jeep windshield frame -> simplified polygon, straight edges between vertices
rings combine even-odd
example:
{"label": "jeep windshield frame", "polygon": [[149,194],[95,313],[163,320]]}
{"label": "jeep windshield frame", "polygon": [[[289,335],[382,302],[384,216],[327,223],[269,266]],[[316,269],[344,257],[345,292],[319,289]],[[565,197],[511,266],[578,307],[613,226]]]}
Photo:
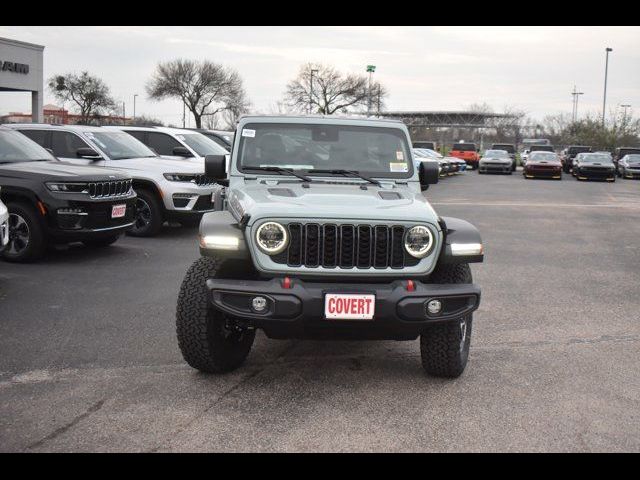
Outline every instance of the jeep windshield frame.
{"label": "jeep windshield frame", "polygon": [[[273,172],[256,170],[249,167],[259,167],[272,166],[290,169],[307,176],[320,177],[346,176],[341,171],[351,171],[369,178],[407,180],[413,178],[414,172],[411,149],[406,132],[398,127],[319,123],[249,122],[238,131],[239,139],[238,148],[235,154],[235,166],[240,173],[254,175],[258,174],[273,175]],[[357,176],[351,175],[357,181]]]}

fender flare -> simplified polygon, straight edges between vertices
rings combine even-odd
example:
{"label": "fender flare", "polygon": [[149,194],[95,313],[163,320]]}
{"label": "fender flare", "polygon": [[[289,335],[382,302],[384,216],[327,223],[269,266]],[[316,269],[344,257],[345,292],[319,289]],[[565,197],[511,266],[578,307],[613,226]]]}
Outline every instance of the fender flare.
{"label": "fender flare", "polygon": [[478,263],[483,262],[484,256],[481,236],[477,228],[467,221],[451,217],[441,217],[438,219],[443,235],[443,245],[440,253],[439,262],[448,264],[465,263]]}
{"label": "fender flare", "polygon": [[199,236],[200,254],[204,256],[228,259],[247,260],[251,260],[250,253],[244,235],[244,229],[228,210],[211,212],[204,214],[201,221],[199,229]]}

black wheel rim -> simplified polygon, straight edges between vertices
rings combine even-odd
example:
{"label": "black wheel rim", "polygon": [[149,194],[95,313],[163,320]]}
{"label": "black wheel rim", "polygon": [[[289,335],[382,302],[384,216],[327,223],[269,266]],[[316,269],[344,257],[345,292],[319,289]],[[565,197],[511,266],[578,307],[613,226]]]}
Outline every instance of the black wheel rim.
{"label": "black wheel rim", "polygon": [[25,219],[21,216],[17,214],[11,213],[9,216],[9,242],[7,246],[6,253],[12,256],[18,256],[24,252],[28,247],[30,240],[30,229]]}
{"label": "black wheel rim", "polygon": [[152,217],[150,205],[142,198],[138,197],[136,200],[136,215],[134,227],[133,229],[137,231],[143,230],[148,227],[151,222]]}

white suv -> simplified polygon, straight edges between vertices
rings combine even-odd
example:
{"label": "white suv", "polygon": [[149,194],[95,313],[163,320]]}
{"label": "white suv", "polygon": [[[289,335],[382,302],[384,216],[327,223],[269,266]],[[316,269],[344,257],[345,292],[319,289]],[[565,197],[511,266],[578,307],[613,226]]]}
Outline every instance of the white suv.
{"label": "white suv", "polygon": [[228,151],[212,140],[199,132],[192,130],[164,127],[155,127],[115,126],[113,127],[103,127],[107,129],[115,129],[127,132],[153,150],[159,155],[164,157],[178,159],[189,158],[202,160],[202,166],[204,169],[204,157],[207,155],[223,155],[228,154]]}
{"label": "white suv", "polygon": [[6,126],[19,131],[53,153],[59,160],[75,164],[99,166],[122,169],[133,178],[133,187],[137,194],[135,225],[129,233],[135,236],[152,236],[158,234],[164,221],[177,221],[184,225],[193,226],[198,224],[203,213],[213,211],[215,198],[221,187],[204,175],[204,162],[197,160],[174,160],[161,157],[133,137],[121,131],[97,126],[31,124],[11,124]]}

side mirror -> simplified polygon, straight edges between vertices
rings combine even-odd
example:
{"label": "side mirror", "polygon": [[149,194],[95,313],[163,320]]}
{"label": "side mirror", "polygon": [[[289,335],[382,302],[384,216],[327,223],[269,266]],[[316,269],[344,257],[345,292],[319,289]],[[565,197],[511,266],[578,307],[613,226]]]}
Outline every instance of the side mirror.
{"label": "side mirror", "polygon": [[419,169],[419,180],[422,192],[423,191],[427,190],[429,185],[438,183],[439,175],[439,170],[437,162],[420,162]]}
{"label": "side mirror", "polygon": [[191,152],[185,147],[179,146],[178,147],[174,147],[172,152],[174,156],[191,157],[193,157],[192,156]]}
{"label": "side mirror", "polygon": [[76,150],[76,155],[80,158],[84,158],[94,160],[101,160],[102,158],[101,156],[98,152],[91,148],[85,147]]}
{"label": "side mirror", "polygon": [[226,155],[205,155],[205,175],[217,181],[222,180],[226,180]]}

